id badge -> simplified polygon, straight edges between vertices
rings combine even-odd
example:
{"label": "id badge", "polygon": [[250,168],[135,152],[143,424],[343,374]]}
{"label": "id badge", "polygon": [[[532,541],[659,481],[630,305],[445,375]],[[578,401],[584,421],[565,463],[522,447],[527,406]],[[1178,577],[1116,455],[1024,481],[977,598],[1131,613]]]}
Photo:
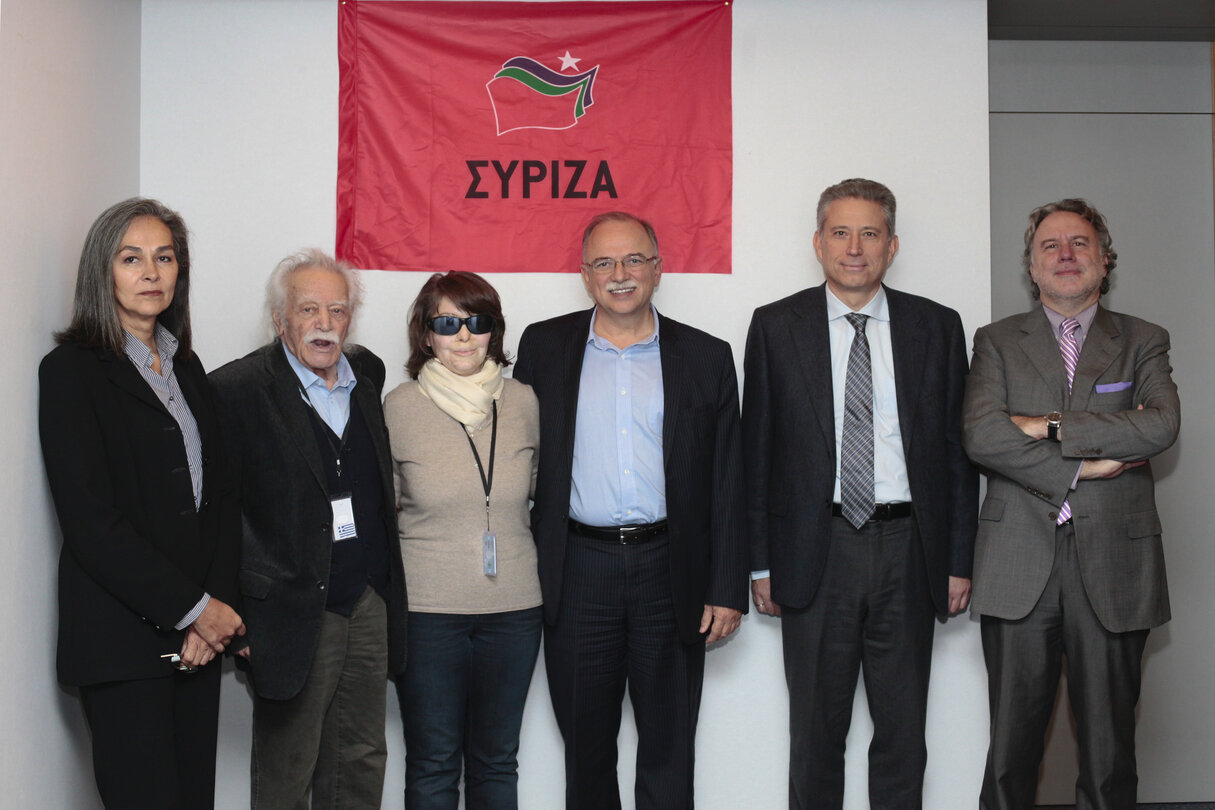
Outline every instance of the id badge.
{"label": "id badge", "polygon": [[353,508],[352,497],[350,493],[345,493],[331,498],[331,504],[333,516],[332,527],[334,544],[335,543],[358,537]]}
{"label": "id badge", "polygon": [[483,572],[486,576],[497,577],[496,547],[496,537],[494,533],[488,532],[484,532],[482,536],[483,544]]}

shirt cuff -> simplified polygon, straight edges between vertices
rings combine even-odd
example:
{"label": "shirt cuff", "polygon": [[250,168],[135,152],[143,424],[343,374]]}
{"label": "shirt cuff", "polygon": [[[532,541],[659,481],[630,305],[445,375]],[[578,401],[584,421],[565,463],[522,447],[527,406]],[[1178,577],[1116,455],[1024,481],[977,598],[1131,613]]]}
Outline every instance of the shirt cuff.
{"label": "shirt cuff", "polygon": [[1083,467],[1083,460],[1080,465],[1077,469],[1076,474],[1070,486],[1070,490],[1074,491],[1078,484]]}
{"label": "shirt cuff", "polygon": [[178,630],[183,630],[187,628],[195,622],[199,618],[211,599],[209,594],[205,593],[199,601],[190,612],[185,615],[174,627]]}
{"label": "shirt cuff", "polygon": [[766,569],[764,570],[751,572],[750,576],[752,581],[753,581],[770,577],[770,570]]}

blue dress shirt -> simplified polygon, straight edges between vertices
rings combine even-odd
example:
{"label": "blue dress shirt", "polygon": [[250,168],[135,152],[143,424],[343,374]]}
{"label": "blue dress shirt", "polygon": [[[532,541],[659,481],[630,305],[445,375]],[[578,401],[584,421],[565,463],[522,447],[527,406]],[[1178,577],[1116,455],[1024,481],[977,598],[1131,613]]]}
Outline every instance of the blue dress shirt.
{"label": "blue dress shirt", "polygon": [[303,365],[283,342],[282,346],[289,364],[298,378],[301,388],[301,398],[312,407],[324,423],[339,437],[343,436],[349,418],[351,393],[357,382],[349,362],[344,353],[340,356],[337,366],[338,379],[332,390],[328,388],[325,380]]}
{"label": "blue dress shirt", "polygon": [[665,479],[662,438],[664,395],[660,353],[658,318],[654,310],[654,334],[622,350],[594,333],[596,311],[592,318],[586,344],[579,385],[570,497],[570,518],[593,527],[652,523],[666,518]]}

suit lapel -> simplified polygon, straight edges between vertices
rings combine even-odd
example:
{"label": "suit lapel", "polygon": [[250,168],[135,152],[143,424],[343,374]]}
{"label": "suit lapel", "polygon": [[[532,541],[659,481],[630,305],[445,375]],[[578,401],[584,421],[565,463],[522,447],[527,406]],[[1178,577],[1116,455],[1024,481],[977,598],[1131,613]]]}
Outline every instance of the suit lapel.
{"label": "suit lapel", "polygon": [[786,336],[799,369],[798,377],[804,386],[806,398],[816,419],[827,447],[835,448],[835,425],[832,369],[826,303],[825,285],[807,290],[806,295],[793,310],[794,317],[789,326],[789,331]]}
{"label": "suit lapel", "polygon": [[[214,411],[209,399],[209,394],[206,390],[205,373],[194,374],[190,360],[175,364],[175,374],[183,396],[195,420],[199,434],[205,467],[208,458],[212,456],[213,443],[218,436],[214,419]],[[206,492],[211,476],[204,475],[203,487]]]}
{"label": "suit lapel", "polygon": [[1119,354],[1119,333],[1117,327],[1106,310],[1099,306],[1094,317],[1077,361],[1069,408],[1073,410],[1088,410],[1088,403],[1094,389],[1096,379],[1104,372]]}
{"label": "suit lapel", "polygon": [[383,433],[380,427],[381,420],[376,416],[380,406],[374,384],[366,377],[356,373],[356,384],[352,392],[352,404],[359,409],[371,438],[378,464],[381,470],[391,470],[390,450],[382,439]]}
{"label": "suit lapel", "polygon": [[568,460],[571,470],[576,427],[578,396],[581,372],[593,310],[586,310],[581,316],[572,320],[572,332],[566,336],[561,354],[559,367],[565,378],[560,380],[557,389],[564,395],[563,412],[567,429],[562,437],[565,444],[560,458]]}
{"label": "suit lapel", "polygon": [[148,405],[168,415],[168,411],[131,361],[124,355],[120,357],[111,352],[98,350],[98,356],[102,359],[105,372],[113,384],[127,393]]}
{"label": "suit lapel", "polygon": [[898,292],[886,289],[887,301],[890,317],[890,331],[895,381],[895,387],[900,429],[904,453],[909,455],[922,381],[924,376],[926,344],[921,314],[906,305],[907,301]]}
{"label": "suit lapel", "polygon": [[663,443],[664,469],[670,464],[671,450],[675,443],[671,438],[677,435],[676,430],[681,409],[679,405],[679,394],[684,388],[685,363],[683,358],[679,326],[664,316],[659,315],[659,343],[664,407],[663,430]]}
{"label": "suit lapel", "polygon": [[1061,403],[1067,399],[1067,384],[1066,375],[1059,346],[1048,319],[1040,306],[1025,315],[1022,325],[1023,336],[1021,340],[1022,349],[1049,388],[1057,393],[1057,401]]}
{"label": "suit lapel", "polygon": [[303,402],[299,379],[288,363],[281,342],[276,341],[269,347],[270,355],[267,359],[266,387],[268,399],[276,410],[285,430],[321,487],[327,491],[328,486],[321,457],[310,420],[310,407]]}

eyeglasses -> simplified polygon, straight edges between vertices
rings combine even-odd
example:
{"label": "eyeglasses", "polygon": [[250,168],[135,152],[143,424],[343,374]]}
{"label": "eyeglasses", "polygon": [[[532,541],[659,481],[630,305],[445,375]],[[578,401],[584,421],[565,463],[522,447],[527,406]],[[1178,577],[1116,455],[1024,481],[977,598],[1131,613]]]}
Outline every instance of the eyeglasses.
{"label": "eyeglasses", "polygon": [[620,259],[605,257],[595,259],[589,263],[584,263],[580,266],[585,270],[589,270],[599,274],[605,274],[613,271],[619,263],[626,271],[631,272],[639,270],[649,264],[659,260],[659,256],[646,257],[635,252]]}
{"label": "eyeglasses", "polygon": [[474,315],[463,318],[447,315],[442,315],[431,318],[427,323],[428,328],[433,332],[441,336],[450,336],[455,335],[460,331],[461,327],[466,326],[471,334],[477,335],[489,333],[493,330],[495,324],[494,317],[487,315]]}

